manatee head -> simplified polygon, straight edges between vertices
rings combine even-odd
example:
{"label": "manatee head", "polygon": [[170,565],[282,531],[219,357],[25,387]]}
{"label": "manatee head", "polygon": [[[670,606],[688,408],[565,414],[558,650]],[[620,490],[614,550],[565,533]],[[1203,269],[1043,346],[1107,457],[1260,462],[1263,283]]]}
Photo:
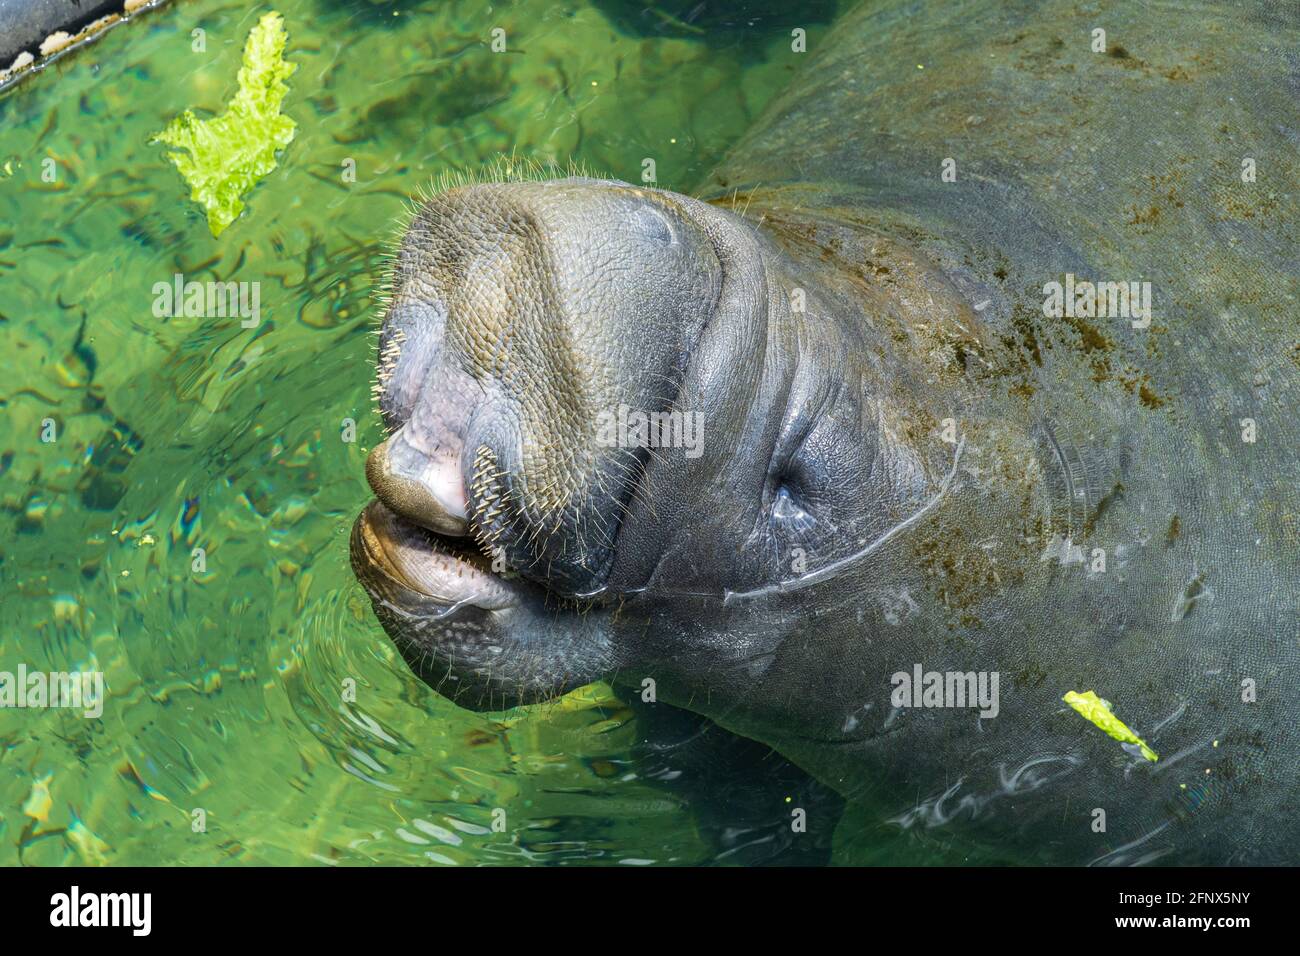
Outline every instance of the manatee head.
{"label": "manatee head", "polygon": [[[352,563],[387,631],[424,678],[466,706],[493,707],[542,699],[599,677],[662,674],[682,698],[740,681],[799,629],[805,588],[788,586],[801,572],[798,555],[814,555],[807,570],[845,560],[859,570],[872,562],[848,560],[934,500],[953,461],[952,446],[917,441],[906,425],[934,395],[932,379],[862,338],[889,335],[849,315],[815,271],[795,276],[790,258],[749,221],[731,211],[674,193],[592,178],[472,184],[438,193],[419,207],[400,244],[379,340],[377,399],[389,437],[368,456],[366,473],[376,498],[356,520],[351,541]],[[927,415],[952,409],[948,398]]]}

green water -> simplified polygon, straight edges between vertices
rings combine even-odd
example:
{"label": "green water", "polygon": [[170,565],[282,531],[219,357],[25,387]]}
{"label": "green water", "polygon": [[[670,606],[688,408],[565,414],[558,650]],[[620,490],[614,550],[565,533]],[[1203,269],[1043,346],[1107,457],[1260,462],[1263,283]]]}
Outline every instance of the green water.
{"label": "green water", "polygon": [[[720,764],[730,801],[720,811],[697,794],[724,789],[700,770],[694,791],[638,749],[639,717],[601,686],[541,710],[481,716],[454,707],[413,678],[378,625],[347,564],[347,530],[368,496],[363,458],[381,433],[368,396],[382,255],[407,198],[444,171],[473,169],[504,152],[563,163],[571,159],[618,178],[639,179],[644,157],[656,159],[659,185],[689,191],[789,76],[788,30],[686,29],[662,13],[643,37],[607,9],[578,5],[388,4],[281,1],[296,70],[284,109],[298,122],[297,136],[235,224],[215,240],[176,171],[148,138],[184,108],[217,113],[233,92],[244,38],[266,7],[201,0],[155,11],[11,90],[0,103],[0,671],[102,671],[106,695],[99,719],[60,709],[0,709],[0,865],[31,864],[695,863],[792,859],[772,833],[788,829],[787,803],[799,777],[772,755],[756,774],[766,782],[746,790],[751,753]],[[155,318],[153,286],[179,273],[188,279],[260,282],[261,325],[242,329],[238,318]],[[509,52],[493,55],[486,42],[494,26],[506,29]],[[357,422],[356,442],[342,440],[344,419]],[[193,571],[193,549],[205,549],[206,571]],[[355,161],[355,183],[341,175],[346,160]]]}

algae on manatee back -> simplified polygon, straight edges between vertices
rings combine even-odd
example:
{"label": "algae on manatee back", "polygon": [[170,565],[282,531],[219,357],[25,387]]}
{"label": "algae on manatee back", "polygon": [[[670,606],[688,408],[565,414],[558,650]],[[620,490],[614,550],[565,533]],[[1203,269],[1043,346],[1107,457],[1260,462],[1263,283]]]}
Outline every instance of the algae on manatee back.
{"label": "algae on manatee back", "polygon": [[265,14],[250,32],[244,49],[242,66],[238,74],[239,89],[223,113],[209,120],[200,120],[188,109],[151,139],[186,152],[168,152],[168,157],[191,186],[191,198],[205,208],[213,237],[219,236],[244,210],[243,196],[261,179],[276,168],[275,152],[287,146],[294,136],[296,122],[279,111],[288,87],[285,81],[297,67],[283,58],[287,37],[280,14],[273,12]]}

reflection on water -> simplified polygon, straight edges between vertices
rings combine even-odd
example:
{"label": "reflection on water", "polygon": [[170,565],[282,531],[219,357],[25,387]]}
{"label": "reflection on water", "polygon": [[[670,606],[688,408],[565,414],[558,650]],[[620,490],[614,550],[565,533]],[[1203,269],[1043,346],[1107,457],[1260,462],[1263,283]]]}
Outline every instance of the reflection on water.
{"label": "reflection on water", "polygon": [[[767,53],[787,40],[714,30],[706,44],[686,25],[640,35],[623,4],[504,6],[484,20],[480,3],[281,2],[297,66],[286,108],[300,126],[278,169],[252,193],[244,216],[215,241],[175,171],[148,138],[185,107],[218,112],[231,93],[245,35],[265,8],[202,0],[158,10],[0,99],[0,476],[0,670],[103,671],[108,691],[102,718],[89,720],[70,710],[0,710],[0,863],[374,863],[814,861],[825,858],[839,802],[771,753],[674,712],[639,713],[599,685],[534,711],[485,716],[457,710],[412,676],[377,624],[347,565],[347,528],[367,496],[362,461],[380,432],[370,406],[372,295],[383,267],[384,246],[408,196],[440,172],[474,167],[504,152],[589,166],[631,180],[653,156],[661,185],[689,190],[785,79],[790,67]],[[260,322],[154,314],[155,284],[184,280],[259,283]],[[790,840],[789,806],[809,807],[809,836]],[[494,56],[483,41],[495,26],[506,30],[509,52]]]}

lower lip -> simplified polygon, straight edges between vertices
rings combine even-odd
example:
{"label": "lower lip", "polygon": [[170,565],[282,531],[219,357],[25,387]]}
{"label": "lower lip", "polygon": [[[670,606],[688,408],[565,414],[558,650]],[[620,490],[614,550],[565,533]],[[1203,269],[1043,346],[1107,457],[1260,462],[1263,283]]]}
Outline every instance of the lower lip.
{"label": "lower lip", "polygon": [[[451,609],[470,604],[488,609],[502,609],[515,603],[514,587],[491,571],[486,557],[468,547],[466,539],[447,539],[410,524],[376,501],[369,504],[358,520],[357,528],[363,551],[371,567],[406,589],[446,605]],[[394,530],[400,534],[405,524],[411,536],[420,536],[424,548],[404,543]],[[431,562],[428,576],[412,572],[409,563],[423,560]]]}

